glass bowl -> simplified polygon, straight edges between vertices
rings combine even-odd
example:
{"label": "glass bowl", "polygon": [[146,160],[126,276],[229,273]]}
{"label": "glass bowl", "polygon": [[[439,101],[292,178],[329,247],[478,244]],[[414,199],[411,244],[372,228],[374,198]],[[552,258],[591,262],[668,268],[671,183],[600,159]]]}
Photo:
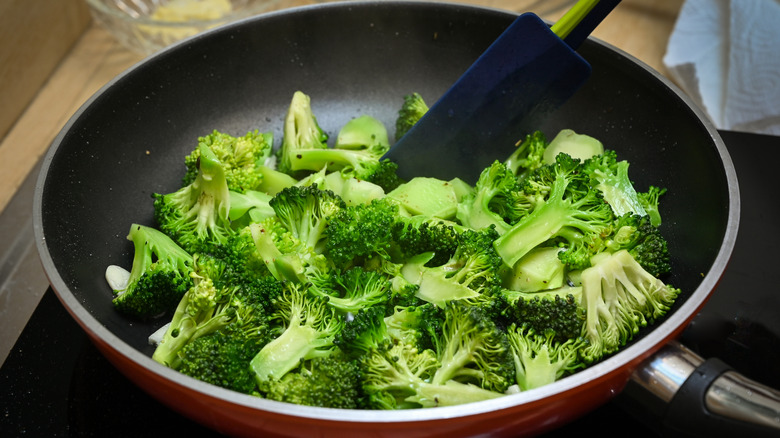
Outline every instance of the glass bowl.
{"label": "glass bowl", "polygon": [[173,43],[208,29],[236,20],[277,9],[287,1],[281,0],[86,0],[94,19],[105,28],[122,44],[132,50],[143,55],[151,54]]}

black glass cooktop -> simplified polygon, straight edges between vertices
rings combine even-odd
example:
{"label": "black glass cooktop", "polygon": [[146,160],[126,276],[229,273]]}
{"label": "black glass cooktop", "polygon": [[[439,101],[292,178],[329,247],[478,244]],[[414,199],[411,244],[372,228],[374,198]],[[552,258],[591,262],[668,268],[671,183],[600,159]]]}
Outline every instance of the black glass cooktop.
{"label": "black glass cooktop", "polygon": [[[170,410],[137,388],[105,360],[58,301],[50,288],[44,295],[0,371],[0,437],[88,437],[193,436],[213,436],[212,432]],[[732,260],[716,293],[683,335],[681,342],[704,357],[719,357],[745,375],[774,388],[780,388],[780,375],[776,372],[780,357],[780,290],[771,276],[776,272],[773,255],[780,241],[776,227],[780,209],[769,179],[777,173],[776,164],[780,155],[780,137],[723,132],[723,137],[731,152],[738,173],[743,209],[739,235]],[[548,436],[580,436],[588,430],[608,435],[627,434],[635,438],[659,436],[653,429],[653,418],[644,418],[626,410],[624,396],[618,396],[612,401],[583,418],[554,432]]]}

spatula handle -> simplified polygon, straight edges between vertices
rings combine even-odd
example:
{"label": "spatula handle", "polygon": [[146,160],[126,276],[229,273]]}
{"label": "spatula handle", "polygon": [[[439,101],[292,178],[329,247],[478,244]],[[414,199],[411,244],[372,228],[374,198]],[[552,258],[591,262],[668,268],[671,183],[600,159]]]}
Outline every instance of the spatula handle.
{"label": "spatula handle", "polygon": [[620,0],[579,0],[567,13],[552,26],[552,30],[570,47],[576,50],[612,10],[616,7]]}

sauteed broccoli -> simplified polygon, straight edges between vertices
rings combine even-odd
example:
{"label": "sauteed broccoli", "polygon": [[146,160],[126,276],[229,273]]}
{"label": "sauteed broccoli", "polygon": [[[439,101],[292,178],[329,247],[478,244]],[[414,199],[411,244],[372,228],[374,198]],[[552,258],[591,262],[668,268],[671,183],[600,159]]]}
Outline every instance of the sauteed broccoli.
{"label": "sauteed broccoli", "polygon": [[[240,138],[216,131],[204,137],[184,160],[186,175],[178,191],[153,195],[156,228],[134,224],[128,235],[136,254],[129,272],[113,265],[106,271],[116,295],[116,309],[130,317],[159,318],[162,326],[152,359],[207,383],[260,397],[303,405],[361,409],[401,409],[456,405],[530,390],[556,381],[614,354],[644,327],[665,316],[681,291],[662,279],[671,269],[669,251],[660,230],[663,187],[635,187],[628,175],[629,164],[593,138],[565,130],[550,143],[540,131],[527,135],[509,157],[500,157],[483,171],[476,184],[419,177],[404,181],[397,177],[395,164],[380,159],[390,146],[384,125],[368,115],[345,124],[331,147],[313,112],[308,95],[296,91],[289,107],[280,147],[271,153],[272,135],[253,131]],[[419,94],[409,94],[399,109],[397,139],[428,110]]]}

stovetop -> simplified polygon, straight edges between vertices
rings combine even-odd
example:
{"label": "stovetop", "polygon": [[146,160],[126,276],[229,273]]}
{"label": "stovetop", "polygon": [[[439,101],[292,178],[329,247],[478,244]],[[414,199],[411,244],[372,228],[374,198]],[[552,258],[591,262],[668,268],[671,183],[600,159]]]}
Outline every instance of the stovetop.
{"label": "stovetop", "polygon": [[[136,387],[103,358],[49,288],[44,293],[0,370],[0,437],[158,436],[187,435],[196,432],[201,436],[214,436],[212,432],[170,410]],[[773,254],[780,240],[775,229],[780,208],[772,186],[763,186],[777,171],[775,163],[780,156],[780,137],[728,132],[721,132],[737,169],[743,208],[738,238],[731,262],[716,292],[681,338],[682,343],[704,357],[719,357],[746,376],[774,388],[780,388],[780,375],[776,372],[780,357],[780,291],[771,277],[775,270]],[[628,433],[634,438],[657,437],[653,420],[626,409],[625,395],[618,395],[615,399],[581,419],[553,432],[549,436],[570,436],[588,431],[610,434]]]}

